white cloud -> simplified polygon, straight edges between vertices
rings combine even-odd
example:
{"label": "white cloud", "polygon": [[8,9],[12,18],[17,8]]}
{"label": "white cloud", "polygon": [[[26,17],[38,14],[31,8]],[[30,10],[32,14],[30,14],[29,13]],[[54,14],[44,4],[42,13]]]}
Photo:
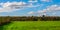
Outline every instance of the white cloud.
{"label": "white cloud", "polygon": [[41,6],[39,5],[34,6],[33,4],[29,4],[24,2],[7,2],[5,3],[0,3],[0,6],[2,6],[2,8],[0,8],[0,12],[12,12],[13,11],[25,9],[25,8],[36,7]]}
{"label": "white cloud", "polygon": [[33,2],[33,0],[29,0],[28,2],[32,2],[33,3],[38,2],[38,0],[34,0]]}
{"label": "white cloud", "polygon": [[33,12],[33,11],[28,12],[28,14],[38,14],[39,16],[43,15],[47,15],[48,13],[52,13],[50,14],[55,15],[57,11],[60,11],[60,6],[58,5],[53,5],[49,6],[46,6],[48,7],[42,10],[38,10],[37,12]]}
{"label": "white cloud", "polygon": [[[49,12],[53,12],[60,11],[60,6],[56,5],[50,5],[52,6],[48,6],[46,9],[40,10],[38,12],[40,15],[41,13],[45,14]],[[54,12],[53,14],[55,14]]]}
{"label": "white cloud", "polygon": [[53,5],[49,6],[45,9],[44,9],[39,12],[49,12],[56,11],[60,11],[60,6],[56,5]]}
{"label": "white cloud", "polygon": [[56,11],[55,13],[52,13],[52,15],[56,15]]}
{"label": "white cloud", "polygon": [[35,14],[33,13],[35,12],[32,11],[28,12],[28,14]]}
{"label": "white cloud", "polygon": [[56,5],[52,5],[46,8],[48,9],[45,10],[52,11],[60,11],[60,6]]}
{"label": "white cloud", "polygon": [[39,1],[46,2],[51,2],[53,0],[41,0]]}
{"label": "white cloud", "polygon": [[10,12],[23,9],[23,7],[19,7],[25,5],[27,3],[23,2],[7,2],[5,3],[0,3],[0,4],[2,7],[1,9],[0,7],[0,12]]}

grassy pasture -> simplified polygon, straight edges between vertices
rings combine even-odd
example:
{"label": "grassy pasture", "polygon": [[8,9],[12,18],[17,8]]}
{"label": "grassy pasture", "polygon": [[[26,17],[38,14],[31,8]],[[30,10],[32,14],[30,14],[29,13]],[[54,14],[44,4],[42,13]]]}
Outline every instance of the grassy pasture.
{"label": "grassy pasture", "polygon": [[11,23],[7,25],[1,26],[0,27],[1,30],[60,30],[60,21],[12,21]]}

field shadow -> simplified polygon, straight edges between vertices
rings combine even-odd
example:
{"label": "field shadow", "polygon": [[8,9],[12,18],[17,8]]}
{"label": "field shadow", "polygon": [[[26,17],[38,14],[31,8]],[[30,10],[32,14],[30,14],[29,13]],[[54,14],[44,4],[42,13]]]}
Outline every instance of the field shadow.
{"label": "field shadow", "polygon": [[3,26],[0,26],[0,30],[3,30]]}
{"label": "field shadow", "polygon": [[0,30],[3,30],[4,29],[4,25],[9,25],[11,22],[7,23],[5,23],[1,25],[0,26]]}

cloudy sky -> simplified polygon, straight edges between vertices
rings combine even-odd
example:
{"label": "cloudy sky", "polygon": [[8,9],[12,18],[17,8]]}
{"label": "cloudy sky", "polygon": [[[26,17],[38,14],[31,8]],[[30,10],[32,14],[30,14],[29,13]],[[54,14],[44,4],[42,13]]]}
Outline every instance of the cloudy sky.
{"label": "cloudy sky", "polygon": [[7,15],[12,16],[33,16],[31,15],[36,16],[46,15],[49,16],[60,16],[60,0],[0,0],[0,16],[9,16]]}

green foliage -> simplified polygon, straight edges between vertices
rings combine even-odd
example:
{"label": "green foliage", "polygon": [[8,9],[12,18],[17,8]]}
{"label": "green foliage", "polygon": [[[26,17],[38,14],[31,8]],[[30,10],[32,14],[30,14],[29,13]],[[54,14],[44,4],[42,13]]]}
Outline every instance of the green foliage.
{"label": "green foliage", "polygon": [[8,17],[0,17],[0,25],[7,23],[11,22],[10,21],[10,18]]}

